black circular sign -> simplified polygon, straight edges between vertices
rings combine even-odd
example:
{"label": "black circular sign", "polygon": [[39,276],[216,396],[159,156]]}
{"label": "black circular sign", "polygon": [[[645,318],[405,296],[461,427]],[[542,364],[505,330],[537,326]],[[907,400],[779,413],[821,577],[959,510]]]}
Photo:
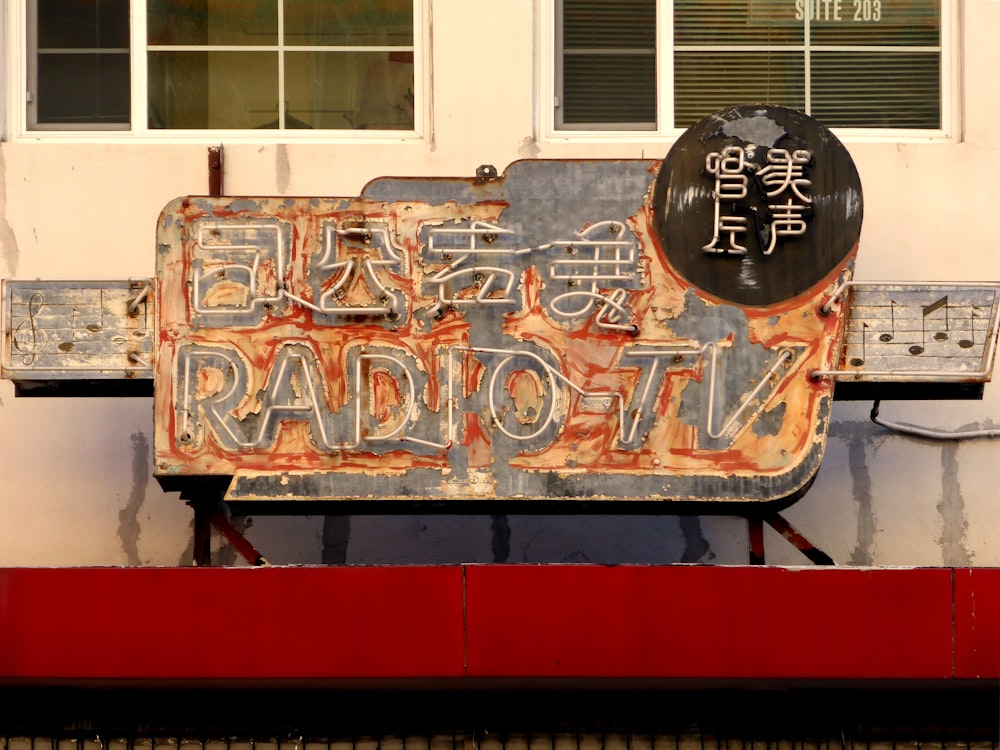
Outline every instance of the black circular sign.
{"label": "black circular sign", "polygon": [[811,288],[845,260],[859,240],[863,212],[861,183],[855,166],[845,147],[827,128],[803,113],[777,106],[743,105],[717,112],[688,129],[673,145],[660,169],[654,189],[655,226],[667,259],[675,271],[695,286],[723,300],[747,306],[765,306],[795,297]]}

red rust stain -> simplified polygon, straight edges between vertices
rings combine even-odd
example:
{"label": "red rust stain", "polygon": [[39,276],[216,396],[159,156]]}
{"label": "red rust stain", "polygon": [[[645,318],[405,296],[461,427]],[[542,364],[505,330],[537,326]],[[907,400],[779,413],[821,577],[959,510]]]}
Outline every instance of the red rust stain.
{"label": "red rust stain", "polygon": [[505,386],[514,405],[514,416],[518,423],[524,425],[531,425],[537,423],[544,409],[546,401],[545,389],[538,374],[534,371],[528,370],[514,370],[507,377]]}
{"label": "red rust stain", "polygon": [[250,289],[248,285],[233,281],[225,281],[214,284],[202,300],[202,304],[207,308],[229,306],[242,306],[246,304],[250,294]]}
{"label": "red rust stain", "polygon": [[395,419],[404,402],[404,398],[398,380],[386,370],[379,368],[373,368],[369,374],[371,393],[369,408],[370,414],[380,423],[384,425]]}
{"label": "red rust stain", "polygon": [[461,364],[462,368],[462,374],[463,396],[467,398],[474,393],[479,391],[486,374],[486,369],[484,364],[479,360],[470,354],[466,354],[462,358]]}
{"label": "red rust stain", "polygon": [[464,415],[464,429],[462,435],[461,443],[466,449],[469,468],[478,469],[488,468],[493,462],[490,439],[483,428],[479,415],[467,411]]}
{"label": "red rust stain", "polygon": [[220,369],[212,367],[204,367],[198,371],[197,399],[205,399],[221,392],[226,382],[226,375]]}
{"label": "red rust stain", "polygon": [[522,276],[521,287],[523,303],[519,311],[505,315],[504,326],[505,332],[513,334],[523,322],[547,321],[551,320],[545,311],[541,299],[541,293],[543,282],[539,271],[532,266],[525,270]]}

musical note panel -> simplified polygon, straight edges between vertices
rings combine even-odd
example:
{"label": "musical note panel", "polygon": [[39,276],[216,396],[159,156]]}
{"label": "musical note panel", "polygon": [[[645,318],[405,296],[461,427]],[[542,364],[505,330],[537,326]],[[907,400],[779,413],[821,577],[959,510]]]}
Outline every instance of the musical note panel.
{"label": "musical note panel", "polygon": [[901,380],[935,382],[958,380],[969,382],[985,382],[990,378],[997,338],[997,318],[1000,307],[1000,284],[875,284],[855,282],[843,303],[848,316],[839,370],[827,374],[843,379],[878,381]]}
{"label": "musical note panel", "polygon": [[3,377],[15,380],[46,380],[152,378],[155,334],[155,316],[152,280],[61,281],[5,281],[3,287],[4,341],[1,367]]}

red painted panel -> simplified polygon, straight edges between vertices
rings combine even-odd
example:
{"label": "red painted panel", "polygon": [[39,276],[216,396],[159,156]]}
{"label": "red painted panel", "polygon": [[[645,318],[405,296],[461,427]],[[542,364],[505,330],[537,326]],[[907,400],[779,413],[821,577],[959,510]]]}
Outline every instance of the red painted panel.
{"label": "red painted panel", "polygon": [[794,569],[758,567],[621,566],[452,566],[346,568],[0,569],[0,680],[131,679],[146,681],[181,679],[262,680],[508,677],[524,679],[559,677],[862,679],[997,678],[1000,674],[1000,569]]}
{"label": "red painted panel", "polygon": [[952,675],[951,569],[879,570],[691,567],[475,566],[467,568],[468,669],[470,676],[712,678],[946,678]]}
{"label": "red painted panel", "polygon": [[1000,569],[994,568],[987,569],[975,568],[955,570],[955,677],[1000,679]]}
{"label": "red painted panel", "polygon": [[462,568],[448,567],[338,568],[0,569],[0,678],[26,678],[217,679],[391,677],[457,677],[463,673]]}

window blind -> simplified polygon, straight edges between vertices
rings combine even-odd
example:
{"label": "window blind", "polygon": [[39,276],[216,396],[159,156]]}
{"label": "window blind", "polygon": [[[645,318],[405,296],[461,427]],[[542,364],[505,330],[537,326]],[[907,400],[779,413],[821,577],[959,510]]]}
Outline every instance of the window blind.
{"label": "window blind", "polygon": [[[672,96],[673,121],[667,127],[686,128],[718,109],[742,103],[759,102],[795,108],[815,117],[831,128],[940,129],[942,98],[941,0],[677,0],[659,5],[673,16],[673,39],[656,39],[657,0],[556,0],[558,17],[556,128],[609,130],[656,129],[657,96]],[[673,81],[657,81],[657,55],[673,55]]]}
{"label": "window blind", "polygon": [[941,93],[940,2],[936,0],[692,0],[674,0],[674,127],[688,127],[710,112],[738,103],[758,101],[801,109],[829,127],[923,129],[935,129],[941,126]]}
{"label": "window blind", "polygon": [[654,129],[656,122],[656,0],[562,0],[562,40],[560,105],[557,109],[557,118],[562,126],[569,128],[632,129]]}

